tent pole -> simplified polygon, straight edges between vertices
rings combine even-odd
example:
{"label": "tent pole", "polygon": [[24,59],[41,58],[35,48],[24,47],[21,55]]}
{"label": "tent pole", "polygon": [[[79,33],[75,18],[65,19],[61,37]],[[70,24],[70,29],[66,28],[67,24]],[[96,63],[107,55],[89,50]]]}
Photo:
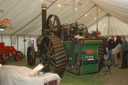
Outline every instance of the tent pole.
{"label": "tent pole", "polygon": [[12,35],[10,35],[11,43],[11,47],[12,45]]}
{"label": "tent pole", "polygon": [[30,47],[31,45],[31,40],[32,36],[30,36]]}
{"label": "tent pole", "polygon": [[18,49],[18,34],[17,36],[17,51]]}
{"label": "tent pole", "polygon": [[96,31],[98,31],[98,6],[96,6]]}
{"label": "tent pole", "polygon": [[1,42],[3,42],[3,35],[1,35]]}
{"label": "tent pole", "polygon": [[108,39],[109,37],[110,33],[109,35],[110,23],[110,15],[108,13],[107,17],[108,15]]}
{"label": "tent pole", "polygon": [[73,5],[72,10],[73,22],[74,24],[75,20],[75,0],[73,0]]}
{"label": "tent pole", "polygon": [[26,43],[25,39],[25,35],[24,38],[24,56],[25,54],[25,41]]}

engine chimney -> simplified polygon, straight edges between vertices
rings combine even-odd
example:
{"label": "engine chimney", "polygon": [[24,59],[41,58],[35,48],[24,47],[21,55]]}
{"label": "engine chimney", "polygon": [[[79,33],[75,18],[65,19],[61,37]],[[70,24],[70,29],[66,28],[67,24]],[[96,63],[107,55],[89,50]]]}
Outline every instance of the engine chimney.
{"label": "engine chimney", "polygon": [[41,8],[42,6],[42,35],[45,35],[46,31],[45,33],[46,25],[46,12],[47,8],[46,4],[42,4]]}

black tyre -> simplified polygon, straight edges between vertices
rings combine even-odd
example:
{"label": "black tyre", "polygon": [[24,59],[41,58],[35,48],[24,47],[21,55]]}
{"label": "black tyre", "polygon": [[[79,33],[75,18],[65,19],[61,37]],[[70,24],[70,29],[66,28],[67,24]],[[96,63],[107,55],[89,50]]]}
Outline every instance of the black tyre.
{"label": "black tyre", "polygon": [[35,65],[36,60],[35,51],[33,47],[28,47],[27,52],[27,61],[28,65],[32,65],[31,66]]}
{"label": "black tyre", "polygon": [[17,61],[21,61],[23,57],[23,55],[21,51],[17,51],[14,55],[14,59]]}

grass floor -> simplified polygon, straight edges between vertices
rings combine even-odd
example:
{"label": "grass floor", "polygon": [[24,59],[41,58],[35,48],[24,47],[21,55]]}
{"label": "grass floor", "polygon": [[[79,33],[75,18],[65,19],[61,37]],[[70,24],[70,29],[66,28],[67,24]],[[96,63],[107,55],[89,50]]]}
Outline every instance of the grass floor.
{"label": "grass floor", "polygon": [[103,81],[102,83],[104,76],[99,74],[100,73],[91,74],[77,75],[67,72],[65,72],[63,78],[62,76],[62,80],[61,85],[103,85]]}
{"label": "grass floor", "polygon": [[[119,68],[121,64],[118,64],[120,65],[116,67],[112,66],[111,67],[111,73],[112,73],[111,75],[108,71],[105,76],[102,71],[97,73],[89,74],[81,75],[77,75],[70,73],[66,71],[65,72],[63,78],[62,76],[62,80],[61,85],[128,85],[128,69],[119,69]],[[13,60],[15,59],[11,59],[6,61],[7,63],[7,65],[13,65],[24,66],[28,67],[32,69],[37,65],[39,64],[39,60],[37,58],[36,61],[36,65],[34,66],[29,66],[27,63],[26,59],[22,59],[24,60],[17,62]]]}
{"label": "grass floor", "polygon": [[[103,85],[103,82],[102,82],[104,78],[104,76],[98,73],[88,74],[80,75],[76,75],[69,72],[65,71],[64,76],[63,74],[61,85]],[[23,60],[18,62],[14,61],[14,59],[10,59],[6,61],[8,65],[15,65],[24,66],[28,67],[32,69],[38,64],[38,60],[35,66],[30,66],[28,65],[26,60],[24,58]]]}

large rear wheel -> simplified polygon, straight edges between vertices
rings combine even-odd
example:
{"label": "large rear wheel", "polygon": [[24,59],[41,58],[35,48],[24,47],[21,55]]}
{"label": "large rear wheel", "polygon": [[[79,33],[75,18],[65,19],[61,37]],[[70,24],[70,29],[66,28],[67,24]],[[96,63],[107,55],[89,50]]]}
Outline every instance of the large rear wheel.
{"label": "large rear wheel", "polygon": [[45,67],[44,67],[43,71],[48,72],[50,72],[57,73],[61,78],[65,70],[66,64],[66,55],[62,42],[58,37],[52,36],[46,36],[48,37],[44,37],[42,41],[41,46],[42,47],[41,50],[42,61],[41,62],[43,63]]}

